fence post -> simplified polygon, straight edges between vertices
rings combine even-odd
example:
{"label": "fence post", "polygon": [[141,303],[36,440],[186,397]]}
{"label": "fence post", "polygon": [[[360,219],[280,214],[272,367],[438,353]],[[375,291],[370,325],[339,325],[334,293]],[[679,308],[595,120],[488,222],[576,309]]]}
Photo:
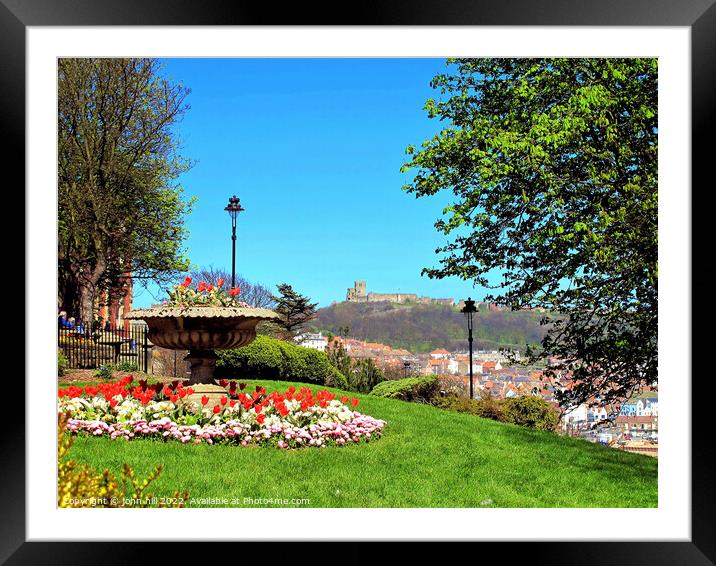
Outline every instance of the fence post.
{"label": "fence post", "polygon": [[145,373],[150,373],[148,363],[149,354],[148,349],[148,328],[143,327],[144,339],[144,369]]}

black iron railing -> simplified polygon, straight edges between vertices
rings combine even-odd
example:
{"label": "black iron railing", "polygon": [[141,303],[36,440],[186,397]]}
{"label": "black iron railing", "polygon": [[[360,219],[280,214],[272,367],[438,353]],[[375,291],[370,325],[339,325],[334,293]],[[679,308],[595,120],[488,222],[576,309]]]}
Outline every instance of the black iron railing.
{"label": "black iron railing", "polygon": [[149,372],[152,345],[148,341],[147,326],[136,324],[115,326],[108,324],[60,321],[58,325],[58,346],[63,352],[68,361],[69,368],[78,369],[95,369],[102,366],[131,371],[135,370]]}

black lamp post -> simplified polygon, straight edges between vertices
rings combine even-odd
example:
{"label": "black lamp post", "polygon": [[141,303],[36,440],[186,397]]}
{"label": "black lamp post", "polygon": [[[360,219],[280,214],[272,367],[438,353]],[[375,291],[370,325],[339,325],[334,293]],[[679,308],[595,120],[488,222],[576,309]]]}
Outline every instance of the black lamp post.
{"label": "black lamp post", "polygon": [[223,209],[229,212],[232,222],[232,288],[235,288],[235,255],[236,233],[236,222],[238,213],[244,210],[241,206],[239,197],[234,196],[229,199],[229,204]]}
{"label": "black lamp post", "polygon": [[460,312],[464,314],[467,319],[468,327],[469,357],[470,394],[470,399],[473,398],[473,342],[473,314],[477,312],[477,308],[475,306],[475,302],[469,296]]}
{"label": "black lamp post", "polygon": [[404,373],[404,377],[406,377],[407,379],[409,368],[410,370],[411,362],[406,360],[405,360],[403,363]]}

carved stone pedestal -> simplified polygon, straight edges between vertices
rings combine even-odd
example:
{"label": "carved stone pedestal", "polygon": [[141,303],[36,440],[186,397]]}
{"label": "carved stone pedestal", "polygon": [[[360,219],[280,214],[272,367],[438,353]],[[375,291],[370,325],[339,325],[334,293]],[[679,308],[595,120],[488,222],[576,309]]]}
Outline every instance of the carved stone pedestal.
{"label": "carved stone pedestal", "polygon": [[188,385],[201,384],[214,384],[214,379],[213,377],[218,357],[213,350],[190,350],[188,354],[184,359],[190,364],[191,372]]}

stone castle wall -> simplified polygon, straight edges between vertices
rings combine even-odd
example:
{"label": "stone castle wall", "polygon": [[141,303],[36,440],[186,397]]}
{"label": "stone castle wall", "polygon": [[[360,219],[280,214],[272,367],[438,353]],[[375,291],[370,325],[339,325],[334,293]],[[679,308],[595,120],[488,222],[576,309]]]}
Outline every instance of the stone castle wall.
{"label": "stone castle wall", "polygon": [[435,304],[454,305],[453,298],[446,298],[436,299],[429,297],[420,297],[416,294],[412,293],[373,293],[375,292],[366,293],[366,285],[365,281],[359,280],[354,282],[354,287],[347,289],[346,302],[382,302],[384,301],[396,303],[405,303],[409,302],[423,304]]}

